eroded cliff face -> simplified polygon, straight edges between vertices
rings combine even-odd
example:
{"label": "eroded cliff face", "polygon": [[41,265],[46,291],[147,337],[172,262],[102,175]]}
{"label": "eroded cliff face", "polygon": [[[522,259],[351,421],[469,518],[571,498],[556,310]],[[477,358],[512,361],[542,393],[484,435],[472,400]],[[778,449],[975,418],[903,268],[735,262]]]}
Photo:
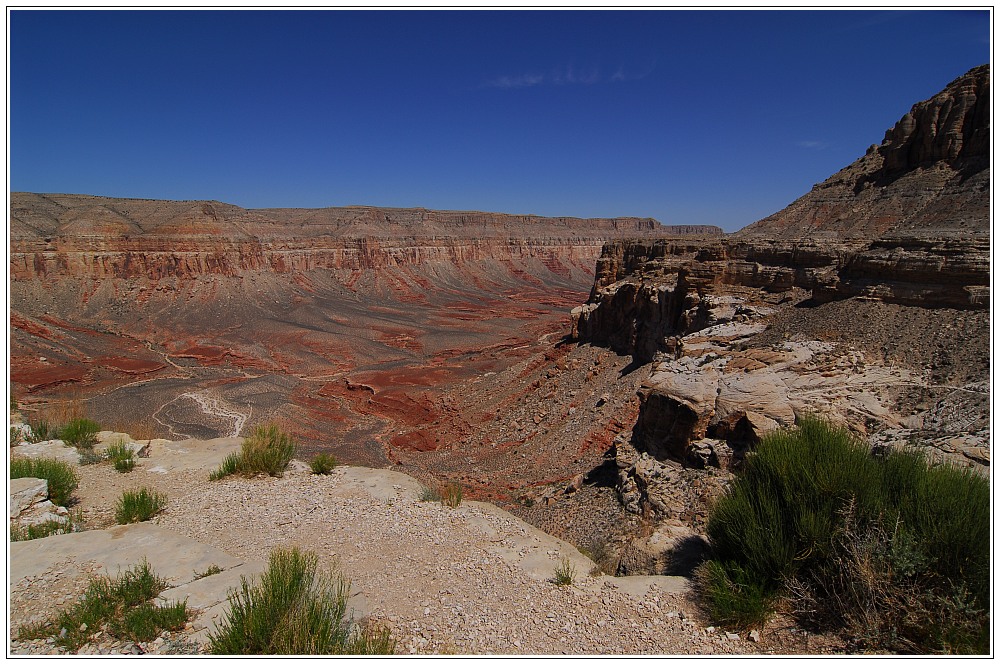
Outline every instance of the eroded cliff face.
{"label": "eroded cliff face", "polygon": [[615,449],[622,500],[629,509],[695,524],[675,509],[685,501],[676,483],[680,469],[730,469],[769,431],[794,424],[799,414],[814,413],[848,427],[877,447],[923,444],[931,457],[986,471],[989,466],[989,272],[988,67],[977,67],[936,96],[918,104],[887,133],[884,142],[780,212],[730,236],[696,240],[672,239],[615,240],[608,243],[597,262],[590,300],[571,312],[573,338],[630,355],[646,375],[638,391],[639,412],[631,433],[618,436]]}
{"label": "eroded cliff face", "polygon": [[505,262],[540,259],[555,273],[569,273],[569,267],[559,265],[563,261],[588,271],[605,240],[627,236],[657,237],[695,233],[721,234],[717,227],[670,227],[648,218],[580,219],[412,209],[354,208],[248,210],[216,202],[176,202],[120,199],[72,195],[11,194],[10,269],[14,282],[62,277],[96,279],[165,278],[188,279],[206,275],[238,276],[252,271],[284,274],[323,270],[373,270],[447,262],[459,265],[477,261]]}
{"label": "eroded cliff face", "polygon": [[880,145],[872,145],[864,156],[821,183],[783,210],[742,229],[737,236],[751,238],[852,238],[869,239],[894,234],[902,236],[989,235],[989,162],[989,65],[982,65],[959,77],[933,98],[918,103],[891,128]]}

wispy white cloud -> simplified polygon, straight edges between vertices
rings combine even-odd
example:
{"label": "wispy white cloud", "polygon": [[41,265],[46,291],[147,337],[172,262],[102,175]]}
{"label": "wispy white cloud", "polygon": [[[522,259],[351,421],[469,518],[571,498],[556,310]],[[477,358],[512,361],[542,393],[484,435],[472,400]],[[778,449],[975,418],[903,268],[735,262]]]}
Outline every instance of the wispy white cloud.
{"label": "wispy white cloud", "polygon": [[483,87],[507,89],[530,87],[544,83],[545,77],[539,74],[524,74],[516,76],[501,76],[483,83]]}
{"label": "wispy white cloud", "polygon": [[571,65],[561,68],[557,68],[545,73],[531,73],[515,75],[504,75],[486,81],[480,86],[486,88],[513,89],[540,86],[589,86],[598,84],[637,80],[645,77],[651,72],[651,68],[637,73],[627,71],[625,67],[621,66],[610,75],[605,74],[602,70],[596,67],[585,69],[580,69]]}

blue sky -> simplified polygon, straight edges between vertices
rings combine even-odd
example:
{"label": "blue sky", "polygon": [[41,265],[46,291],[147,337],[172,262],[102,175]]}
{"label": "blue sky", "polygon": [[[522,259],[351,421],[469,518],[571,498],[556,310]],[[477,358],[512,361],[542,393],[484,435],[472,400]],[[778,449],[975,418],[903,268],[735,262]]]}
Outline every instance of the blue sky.
{"label": "blue sky", "polygon": [[9,185],[11,190],[172,199],[212,199],[249,207],[315,207],[359,204],[581,216],[652,216],[665,223],[708,223],[733,231],[778,210],[862,154],[913,105],[991,56],[989,11],[278,11],[9,11]]}

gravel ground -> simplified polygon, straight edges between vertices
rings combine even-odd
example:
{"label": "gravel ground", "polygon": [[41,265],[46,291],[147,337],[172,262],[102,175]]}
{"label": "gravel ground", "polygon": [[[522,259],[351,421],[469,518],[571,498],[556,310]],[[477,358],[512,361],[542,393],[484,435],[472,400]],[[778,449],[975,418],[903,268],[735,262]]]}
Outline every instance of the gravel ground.
{"label": "gravel ground", "polygon": [[[156,520],[160,526],[207,543],[245,560],[266,559],[273,547],[294,545],[318,553],[322,567],[341,570],[366,600],[370,619],[391,627],[401,654],[744,654],[829,652],[835,645],[781,625],[763,629],[759,644],[710,625],[689,593],[667,583],[648,585],[646,593],[631,595],[615,588],[617,578],[590,576],[580,566],[574,585],[559,587],[520,564],[530,558],[548,557],[552,574],[562,558],[558,546],[525,523],[484,503],[466,502],[456,510],[418,500],[413,479],[377,492],[350,481],[343,468],[328,476],[313,476],[299,463],[282,478],[231,478],[209,483],[207,469],[153,472],[153,457],[129,474],[118,474],[106,464],[81,467],[80,504],[88,529],[112,525],[114,500],[125,489],[146,486],[167,493],[170,505]],[[11,639],[20,623],[36,619],[76,597],[83,589],[86,576],[54,569],[11,589]],[[97,653],[190,652],[194,646],[180,637],[146,645],[96,645]],[[46,641],[12,642],[12,653],[58,653]]]}

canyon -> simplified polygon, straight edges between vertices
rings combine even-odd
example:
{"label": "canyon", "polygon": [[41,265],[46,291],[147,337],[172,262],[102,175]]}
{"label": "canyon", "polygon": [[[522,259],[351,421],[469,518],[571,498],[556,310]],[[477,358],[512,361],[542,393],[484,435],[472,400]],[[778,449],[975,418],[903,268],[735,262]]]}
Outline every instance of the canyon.
{"label": "canyon", "polygon": [[[508,497],[514,488],[577,472],[555,471],[560,455],[498,486],[496,478],[522,457],[509,440],[485,442],[482,428],[512,402],[535,392],[531,386],[565,350],[557,345],[567,332],[566,312],[587,297],[595,262],[606,240],[629,237],[680,237],[722,234],[716,227],[664,226],[652,219],[581,219],[362,207],[309,210],[249,210],[215,202],[175,202],[14,193],[11,205],[11,371],[15,395],[26,410],[40,415],[66,402],[85,402],[87,412],[112,428],[174,438],[237,435],[258,422],[276,421],[295,435],[306,452],[324,450],[349,463],[402,467],[423,477],[460,480],[476,495]],[[599,455],[626,421],[590,427],[587,449]],[[490,460],[449,464],[440,460],[471,452]],[[562,449],[554,433],[543,447]],[[606,387],[615,373],[609,364],[604,371]]]}
{"label": "canyon", "polygon": [[395,468],[428,483],[458,481],[470,496],[499,504],[528,522],[592,552],[610,542],[616,573],[688,572],[700,549],[708,506],[761,436],[812,412],[847,426],[874,447],[920,445],[936,458],[990,472],[990,267],[988,66],[970,71],[905,115],[877,146],[782,210],[729,236],[713,226],[665,226],[649,218],[582,219],[368,207],[249,210],[218,202],[133,200],[64,194],[12,193],[10,217],[11,372],[14,394],[30,418],[75,401],[108,427],[141,438],[209,438],[238,435],[256,422],[277,421],[299,439],[306,453],[328,451],[349,464]]}

